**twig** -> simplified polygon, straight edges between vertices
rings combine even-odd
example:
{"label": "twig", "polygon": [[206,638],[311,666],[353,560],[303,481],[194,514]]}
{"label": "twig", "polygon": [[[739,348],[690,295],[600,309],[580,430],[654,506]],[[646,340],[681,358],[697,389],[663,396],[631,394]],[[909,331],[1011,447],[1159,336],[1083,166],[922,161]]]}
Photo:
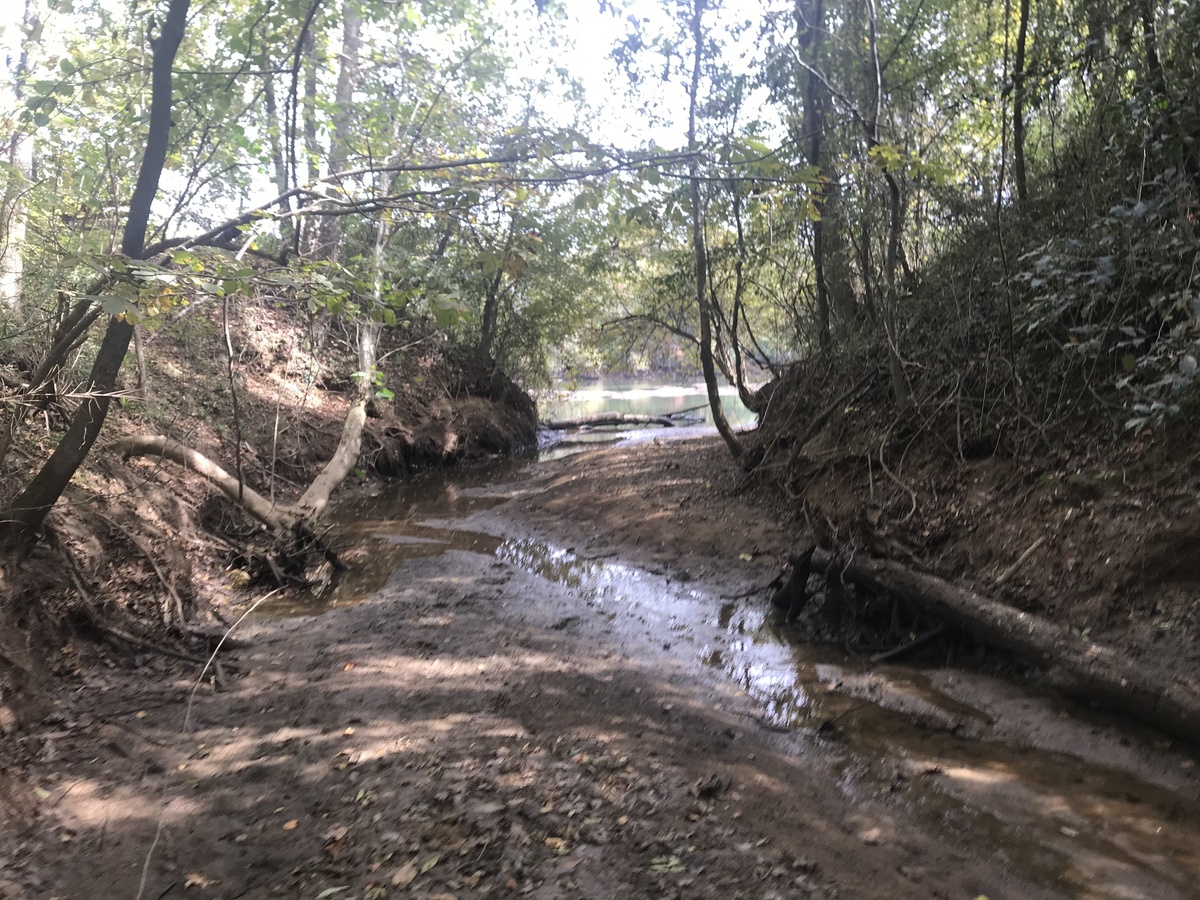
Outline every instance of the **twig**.
{"label": "twig", "polygon": [[276,588],[255,601],[225,632],[210,656],[204,667],[198,676],[189,695],[183,726],[185,732],[190,730],[191,713],[195,695],[209,667],[213,664],[225,641],[229,636],[257,607],[282,590],[282,588]]}
{"label": "twig", "polygon": [[917,510],[917,495],[915,491],[910,488],[893,473],[887,465],[884,459],[884,451],[887,441],[890,436],[890,428],[885,436],[880,448],[879,455],[879,461],[882,469],[894,483],[910,495],[911,504],[911,508],[909,512],[901,521],[902,524],[910,520]]}
{"label": "twig", "polygon": [[921,647],[945,634],[949,630],[947,626],[942,625],[890,650],[875,654],[870,659],[871,663],[882,663],[900,657]]}
{"label": "twig", "polygon": [[165,807],[158,821],[154,837],[145,859],[143,865],[139,887],[135,900],[142,900],[146,885],[150,863],[160,837],[167,812],[167,807]]}
{"label": "twig", "polygon": [[[179,628],[182,632],[186,626],[183,600],[150,552],[134,534],[122,524],[103,514],[99,514],[101,518],[119,530],[141,553],[150,564],[174,603],[174,612],[177,619]],[[164,623],[169,629],[171,625],[169,613],[164,608]]]}
{"label": "twig", "polygon": [[1017,559],[1014,563],[998,576],[995,581],[996,586],[1000,586],[1006,583],[1022,566],[1045,541],[1044,535],[1035,540]]}
{"label": "twig", "polygon": [[204,664],[204,659],[167,648],[135,636],[109,624],[98,621],[92,613],[91,620],[94,627],[110,635],[152,652],[169,657],[197,664]]}

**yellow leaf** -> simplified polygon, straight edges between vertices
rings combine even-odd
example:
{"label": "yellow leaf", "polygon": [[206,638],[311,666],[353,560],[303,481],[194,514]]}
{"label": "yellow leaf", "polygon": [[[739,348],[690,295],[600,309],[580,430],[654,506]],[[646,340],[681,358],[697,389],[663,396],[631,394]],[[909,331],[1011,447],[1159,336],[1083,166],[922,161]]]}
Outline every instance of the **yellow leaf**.
{"label": "yellow leaf", "polygon": [[283,830],[287,831],[291,831],[296,829],[298,825],[298,819],[291,819],[284,823]]}
{"label": "yellow leaf", "polygon": [[425,874],[437,864],[440,858],[440,855],[434,855],[427,860],[422,866],[420,870],[420,874]]}
{"label": "yellow leaf", "polygon": [[392,877],[391,881],[394,886],[405,886],[412,882],[418,874],[416,866],[414,862],[410,861],[398,870]]}

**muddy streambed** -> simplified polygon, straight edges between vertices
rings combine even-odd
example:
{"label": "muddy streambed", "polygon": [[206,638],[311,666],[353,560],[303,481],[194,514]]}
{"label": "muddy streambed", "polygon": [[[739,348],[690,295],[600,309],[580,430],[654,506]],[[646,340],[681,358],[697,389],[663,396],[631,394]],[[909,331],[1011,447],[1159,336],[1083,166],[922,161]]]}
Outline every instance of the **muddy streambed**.
{"label": "muddy streambed", "polygon": [[801,645],[768,613],[763,596],[729,600],[754,586],[709,564],[693,577],[669,565],[640,567],[614,555],[594,555],[522,523],[518,508],[527,476],[521,463],[428,478],[342,503],[335,515],[338,543],[354,547],[355,569],[326,600],[274,608],[271,615],[310,615],[359,602],[404,575],[406,568],[444,559],[447,568],[484,581],[503,596],[509,572],[536,577],[549,589],[536,595],[504,597],[509,607],[526,602],[548,607],[524,612],[564,635],[607,643],[642,661],[669,663],[686,674],[678,689],[733,710],[775,746],[811,762],[814,776],[835,779],[848,803],[878,803],[954,848],[997,863],[1017,880],[1070,898],[1196,898],[1200,879],[1200,812],[1194,756],[1157,737],[1093,715],[1064,700],[989,677],[955,670],[923,670],[902,665],[870,666],[836,649]]}

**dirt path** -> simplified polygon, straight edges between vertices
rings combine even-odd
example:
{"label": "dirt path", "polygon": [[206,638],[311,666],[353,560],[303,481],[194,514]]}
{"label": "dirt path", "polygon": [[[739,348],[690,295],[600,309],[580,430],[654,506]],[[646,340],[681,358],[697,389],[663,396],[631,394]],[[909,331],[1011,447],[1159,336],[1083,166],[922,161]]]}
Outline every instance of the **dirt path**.
{"label": "dirt path", "polygon": [[[410,557],[369,600],[315,617],[259,621],[239,633],[249,646],[231,653],[218,682],[194,691],[194,666],[163,666],[154,682],[143,671],[92,671],[82,676],[78,692],[45,722],[32,828],[11,840],[0,879],[0,896],[73,898],[260,897],[568,898],[1019,897],[1106,896],[1046,886],[1003,851],[982,853],[966,833],[985,824],[958,819],[936,833],[896,799],[919,774],[897,767],[886,788],[863,790],[844,752],[800,752],[814,740],[775,725],[753,694],[717,669],[697,670],[698,647],[664,639],[693,584],[734,592],[760,581],[791,542],[762,512],[736,501],[733,475],[714,485],[709,450],[616,451],[543,467],[533,479],[497,490],[462,524],[482,545]],[[1170,897],[1170,879],[1148,861],[1146,873],[1123,863],[1122,897]],[[1196,794],[1185,756],[1167,756],[1184,824]],[[643,594],[636,603],[605,602],[608,574],[623,565]],[[390,543],[425,548],[440,541],[434,522]],[[1165,844],[1171,866],[1200,865]]]}

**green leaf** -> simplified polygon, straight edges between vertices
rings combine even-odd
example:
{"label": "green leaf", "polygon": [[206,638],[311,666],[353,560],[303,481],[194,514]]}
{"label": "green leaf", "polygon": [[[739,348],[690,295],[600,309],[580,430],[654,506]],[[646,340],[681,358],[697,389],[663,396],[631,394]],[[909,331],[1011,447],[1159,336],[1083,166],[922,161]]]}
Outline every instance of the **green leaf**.
{"label": "green leaf", "polygon": [[102,297],[102,309],[106,315],[115,316],[127,315],[130,310],[130,306],[124,298],[110,294]]}

